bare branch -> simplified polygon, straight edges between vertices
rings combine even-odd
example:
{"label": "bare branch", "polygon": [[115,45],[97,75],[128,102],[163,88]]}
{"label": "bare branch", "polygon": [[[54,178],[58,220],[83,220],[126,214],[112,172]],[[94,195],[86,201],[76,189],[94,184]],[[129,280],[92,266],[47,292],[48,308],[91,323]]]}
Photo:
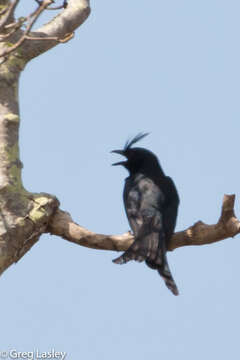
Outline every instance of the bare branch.
{"label": "bare branch", "polygon": [[[40,28],[36,31],[31,32],[28,36],[29,37],[24,43],[21,48],[21,53],[28,61],[35,57],[54,47],[60,42],[71,34],[86,20],[90,13],[89,0],[69,0],[68,5],[65,9],[48,23]],[[42,41],[45,37],[48,41]],[[37,39],[33,43],[33,38]]]}
{"label": "bare branch", "polygon": [[35,23],[40,15],[46,8],[47,6],[53,2],[53,0],[46,0],[42,2],[42,3],[33,13],[29,15],[29,19],[27,27],[22,36],[14,45],[0,53],[0,57],[3,57],[8,55],[14,51],[21,46],[26,39],[26,37],[29,33]]}
{"label": "bare branch", "polygon": [[73,221],[69,213],[58,209],[50,221],[49,225],[48,230],[52,235],[56,235],[60,236],[69,241],[83,246],[96,249],[109,250],[114,250],[118,251],[125,250],[130,246],[133,240],[133,236],[129,232],[122,235],[109,235],[97,234],[88,230],[74,222]]}
{"label": "bare branch", "polygon": [[2,33],[0,36],[0,42],[6,41],[9,38],[16,32],[20,29],[23,24],[27,19],[25,18],[20,18],[18,21],[5,26],[4,28],[7,29],[12,29],[11,31],[6,34],[3,35]]}
{"label": "bare branch", "polygon": [[66,34],[66,36],[64,38],[60,39],[56,37],[36,37],[26,36],[26,39],[36,41],[40,40],[45,41],[53,40],[54,41],[61,43],[65,43],[72,39],[74,37],[74,33],[69,33],[71,34]]}
{"label": "bare branch", "polygon": [[4,17],[1,19],[0,24],[0,31],[1,31],[11,18],[13,15],[15,9],[19,1],[20,0],[14,0],[10,5],[6,12]]}
{"label": "bare branch", "polygon": [[[233,237],[240,232],[240,223],[234,213],[234,207],[235,195],[224,195],[221,215],[217,224],[211,225],[207,225],[200,221],[185,230],[174,234],[168,246],[168,250],[171,251],[179,247],[193,245],[201,245],[213,243],[230,237]],[[97,234],[86,229],[76,224],[68,213],[61,210],[57,210],[49,224],[48,230],[51,234],[60,236],[69,241],[87,247],[97,249],[121,251],[127,250],[133,241],[133,237],[130,232],[122,235],[109,235]]]}
{"label": "bare branch", "polygon": [[[54,7],[47,7],[46,10],[58,10],[64,8],[66,8],[68,4],[67,1],[68,0],[63,0],[63,1],[62,5]],[[41,5],[42,1],[38,0],[34,0],[40,5]]]}

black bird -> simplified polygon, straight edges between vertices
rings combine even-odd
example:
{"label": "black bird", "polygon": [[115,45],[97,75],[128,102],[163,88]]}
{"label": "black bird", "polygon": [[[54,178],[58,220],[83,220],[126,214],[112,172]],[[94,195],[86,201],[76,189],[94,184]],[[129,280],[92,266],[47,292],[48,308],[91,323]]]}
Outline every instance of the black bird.
{"label": "black bird", "polygon": [[178,295],[179,293],[169,268],[166,255],[167,247],[169,241],[175,229],[179,201],[179,197],[176,188],[172,179],[165,175],[156,156],[150,151],[144,148],[131,148],[131,146],[149,134],[149,133],[140,133],[131,140],[126,143],[123,150],[114,150],[113,152],[125,156],[128,160],[115,163],[112,165],[122,165],[129,171],[130,175],[126,178],[123,196],[126,213],[135,238],[133,244],[119,257],[112,261],[120,265],[131,260],[135,260],[140,262],[145,261],[150,268],[157,270],[164,280],[167,287],[171,290],[174,295]]}

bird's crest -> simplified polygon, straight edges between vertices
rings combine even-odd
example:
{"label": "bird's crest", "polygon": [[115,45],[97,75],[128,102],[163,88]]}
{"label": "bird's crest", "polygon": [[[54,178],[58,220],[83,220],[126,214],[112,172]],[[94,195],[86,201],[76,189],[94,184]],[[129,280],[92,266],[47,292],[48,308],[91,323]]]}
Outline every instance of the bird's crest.
{"label": "bird's crest", "polygon": [[131,146],[139,141],[148,135],[150,134],[148,133],[141,133],[137,134],[132,140],[127,140],[127,141],[124,147],[124,151],[126,151],[131,148]]}

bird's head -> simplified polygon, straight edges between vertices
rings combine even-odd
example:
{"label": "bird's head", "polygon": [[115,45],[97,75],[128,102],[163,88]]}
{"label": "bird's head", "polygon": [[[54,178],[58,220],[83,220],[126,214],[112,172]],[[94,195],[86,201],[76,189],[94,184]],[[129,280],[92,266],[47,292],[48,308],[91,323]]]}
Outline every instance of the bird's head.
{"label": "bird's head", "polygon": [[113,166],[121,165],[125,167],[130,173],[130,174],[134,174],[140,172],[150,172],[150,171],[160,167],[157,157],[150,151],[144,148],[131,148],[132,145],[139,141],[143,138],[149,134],[147,133],[140,133],[131,140],[127,141],[127,142],[122,150],[114,150],[111,152],[119,154],[127,158],[125,159],[127,160],[114,163]]}

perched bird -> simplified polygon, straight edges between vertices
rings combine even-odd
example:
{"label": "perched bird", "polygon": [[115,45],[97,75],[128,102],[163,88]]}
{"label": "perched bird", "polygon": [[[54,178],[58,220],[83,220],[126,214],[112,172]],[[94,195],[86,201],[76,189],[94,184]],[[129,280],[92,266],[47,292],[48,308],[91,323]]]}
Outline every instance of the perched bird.
{"label": "perched bird", "polygon": [[174,295],[178,295],[179,293],[169,268],[166,255],[167,245],[175,229],[179,201],[179,197],[176,188],[172,179],[165,175],[156,156],[150,151],[144,148],[133,148],[131,146],[149,134],[147,133],[140,133],[131,140],[126,143],[123,150],[113,150],[112,152],[125,156],[127,160],[115,163],[112,165],[123,165],[129,172],[129,176],[126,178],[123,196],[126,213],[135,238],[133,244],[119,257],[112,261],[120,265],[131,260],[135,260],[140,262],[145,261],[150,268],[157,270],[164,280],[167,287],[171,290]]}

